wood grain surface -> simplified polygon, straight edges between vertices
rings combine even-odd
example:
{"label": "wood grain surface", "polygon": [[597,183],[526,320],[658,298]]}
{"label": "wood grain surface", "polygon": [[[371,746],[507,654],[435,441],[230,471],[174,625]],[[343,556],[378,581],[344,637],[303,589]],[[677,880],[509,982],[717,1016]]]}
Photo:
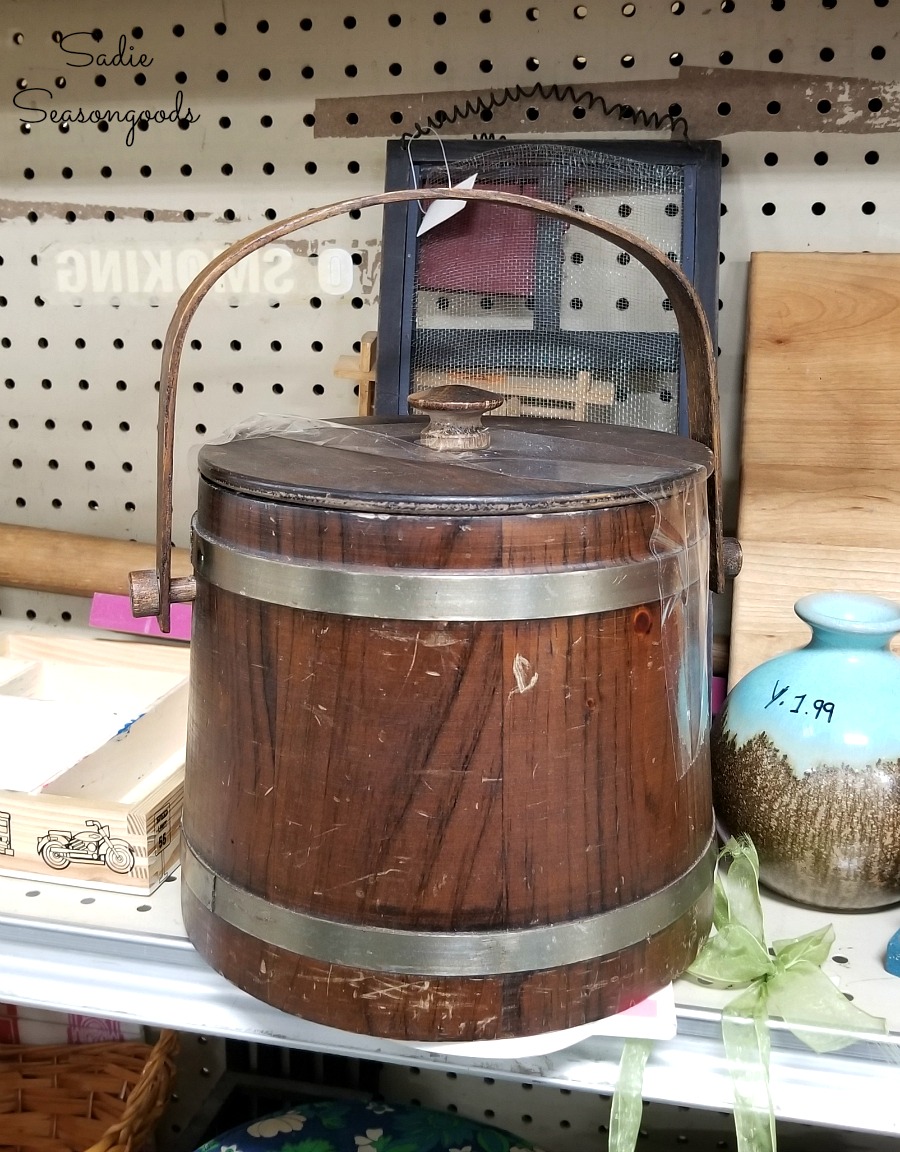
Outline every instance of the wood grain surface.
{"label": "wood grain surface", "polygon": [[793,614],[793,602],[810,591],[837,589],[871,592],[900,601],[900,386],[896,375],[900,344],[900,254],[753,253],[750,272],[738,536],[744,551],[743,569],[735,582],[729,672],[730,686],[760,662],[808,640],[809,630]]}
{"label": "wood grain surface", "polygon": [[[619,907],[662,889],[700,858],[712,829],[708,745],[695,708],[693,731],[677,701],[702,698],[705,568],[683,595],[596,615],[531,621],[442,623],[380,620],[297,611],[229,593],[199,578],[194,613],[185,826],[190,845],[218,874],[274,903],[352,924],[429,931],[512,929],[556,923]],[[254,940],[207,914],[187,893],[184,908],[188,932],[201,953],[230,979],[281,1008],[349,1030],[412,1039],[483,1039],[570,1026],[619,1011],[682,971],[710,925],[706,898],[657,936],[602,960],[534,973],[478,978],[431,978],[429,995],[420,995],[422,978],[332,969]],[[564,564],[643,559],[659,548],[660,524],[675,543],[701,518],[682,492],[657,501],[553,515],[450,517],[368,515],[281,505],[226,491],[203,481],[198,516],[201,531],[258,553],[410,568],[541,571]],[[703,501],[703,478],[690,489]]]}

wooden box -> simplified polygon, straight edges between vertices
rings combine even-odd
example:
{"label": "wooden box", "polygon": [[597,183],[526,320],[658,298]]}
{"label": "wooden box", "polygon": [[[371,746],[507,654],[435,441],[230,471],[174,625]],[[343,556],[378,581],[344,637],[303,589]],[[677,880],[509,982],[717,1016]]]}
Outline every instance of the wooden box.
{"label": "wooden box", "polygon": [[178,863],[183,789],[189,658],[187,648],[95,639],[78,640],[14,633],[0,635],[0,873],[71,883],[86,887],[151,893]]}

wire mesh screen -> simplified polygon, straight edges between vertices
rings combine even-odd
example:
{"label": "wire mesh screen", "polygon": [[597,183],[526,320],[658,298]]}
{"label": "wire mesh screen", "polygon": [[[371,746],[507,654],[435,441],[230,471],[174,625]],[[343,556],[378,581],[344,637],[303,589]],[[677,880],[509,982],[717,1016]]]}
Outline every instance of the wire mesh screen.
{"label": "wire mesh screen", "polygon": [[[555,219],[499,204],[469,201],[461,211],[420,235],[416,258],[410,374],[413,389],[463,382],[497,391],[506,398],[500,414],[554,417],[639,426],[674,433],[679,429],[679,336],[672,307],[654,278],[639,262],[606,241]],[[678,264],[682,261],[685,171],[679,165],[647,162],[582,147],[531,143],[504,147],[461,160],[443,160],[422,172],[421,184],[430,187],[457,184],[475,175],[475,187],[533,196],[619,223],[654,244]]]}

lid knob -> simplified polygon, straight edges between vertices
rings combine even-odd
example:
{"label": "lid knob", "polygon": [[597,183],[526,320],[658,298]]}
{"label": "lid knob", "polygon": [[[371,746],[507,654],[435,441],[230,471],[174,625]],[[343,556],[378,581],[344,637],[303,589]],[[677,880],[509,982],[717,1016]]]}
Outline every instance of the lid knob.
{"label": "lid knob", "polygon": [[418,439],[421,444],[436,451],[449,451],[460,452],[487,448],[490,444],[490,431],[481,422],[482,415],[502,405],[506,398],[494,392],[465,385],[445,385],[412,393],[407,397],[410,407],[429,416],[429,421]]}

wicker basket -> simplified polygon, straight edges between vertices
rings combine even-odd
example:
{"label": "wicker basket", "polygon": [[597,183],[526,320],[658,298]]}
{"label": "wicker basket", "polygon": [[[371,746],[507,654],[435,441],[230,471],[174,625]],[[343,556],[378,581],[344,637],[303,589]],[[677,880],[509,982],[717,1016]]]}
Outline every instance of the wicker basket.
{"label": "wicker basket", "polygon": [[155,1045],[124,1042],[77,1045],[42,1046],[0,1045],[0,1152],[138,1152],[149,1137],[166,1104],[173,1078],[177,1033],[164,1030]]}

